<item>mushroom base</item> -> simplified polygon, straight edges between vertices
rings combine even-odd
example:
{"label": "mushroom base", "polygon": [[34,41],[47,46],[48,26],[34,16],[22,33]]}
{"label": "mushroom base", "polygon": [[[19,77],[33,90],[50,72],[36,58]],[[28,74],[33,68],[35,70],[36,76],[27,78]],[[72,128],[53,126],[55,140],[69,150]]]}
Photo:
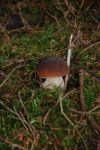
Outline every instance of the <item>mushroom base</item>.
{"label": "mushroom base", "polygon": [[55,87],[60,87],[63,91],[64,89],[64,81],[62,77],[50,77],[46,78],[46,80],[42,83],[42,87],[48,89],[53,89]]}

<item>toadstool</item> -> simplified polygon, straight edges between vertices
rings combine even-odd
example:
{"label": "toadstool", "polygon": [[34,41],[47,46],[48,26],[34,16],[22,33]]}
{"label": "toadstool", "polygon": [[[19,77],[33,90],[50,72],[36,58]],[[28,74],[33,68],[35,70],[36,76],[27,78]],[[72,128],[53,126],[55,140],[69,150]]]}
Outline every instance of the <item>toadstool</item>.
{"label": "toadstool", "polygon": [[54,87],[60,87],[63,91],[64,89],[64,78],[62,77],[66,76],[67,73],[68,75],[69,69],[67,63],[62,58],[56,57],[49,57],[42,59],[39,63],[37,69],[37,73],[40,79],[46,78],[45,79],[44,83],[43,81],[41,85],[43,86],[42,87],[46,88],[51,89]]}
{"label": "toadstool", "polygon": [[62,58],[56,57],[50,57],[42,59],[39,63],[37,69],[37,73],[40,79],[44,79],[45,77],[45,81],[43,83],[42,81],[42,85],[41,83],[42,87],[46,88],[51,89],[54,87],[59,87],[63,90],[66,90],[67,83],[68,79],[68,77],[70,66],[70,61],[72,49],[72,42],[73,34],[71,34],[69,42],[69,45],[67,57],[67,61],[63,60]]}

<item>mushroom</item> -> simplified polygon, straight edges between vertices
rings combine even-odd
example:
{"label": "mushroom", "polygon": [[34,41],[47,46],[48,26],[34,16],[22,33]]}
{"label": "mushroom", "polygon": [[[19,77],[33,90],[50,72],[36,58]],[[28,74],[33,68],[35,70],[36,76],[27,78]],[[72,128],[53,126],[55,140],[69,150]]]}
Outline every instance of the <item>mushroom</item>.
{"label": "mushroom", "polygon": [[41,83],[41,86],[48,89],[51,89],[55,87],[59,87],[64,91],[66,88],[67,83],[68,79],[68,77],[70,66],[71,50],[72,52],[71,45],[72,47],[71,43],[73,35],[70,36],[69,46],[67,58],[67,62],[61,58],[59,57],[48,57],[41,60],[38,65],[37,69],[37,73],[39,77],[41,80],[42,81],[42,79],[46,79],[44,80],[46,81],[42,82]]}
{"label": "mushroom", "polygon": [[41,86],[45,88],[52,89],[54,87],[60,87],[63,91],[64,89],[64,78],[69,71],[68,64],[67,66],[66,60],[65,62],[62,58],[56,57],[49,57],[42,59],[39,63],[37,69],[37,73],[40,79],[45,79],[44,83],[43,81],[41,85]]}

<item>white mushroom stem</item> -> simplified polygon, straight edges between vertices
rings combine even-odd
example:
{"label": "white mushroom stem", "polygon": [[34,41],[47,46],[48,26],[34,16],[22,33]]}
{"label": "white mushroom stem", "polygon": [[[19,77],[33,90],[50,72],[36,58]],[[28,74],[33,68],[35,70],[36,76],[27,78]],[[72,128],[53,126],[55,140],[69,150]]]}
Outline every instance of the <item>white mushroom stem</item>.
{"label": "white mushroom stem", "polygon": [[59,77],[50,77],[46,78],[46,80],[42,83],[42,87],[49,89],[53,89],[55,87],[60,87],[63,91],[64,89],[64,81],[62,77],[61,76]]}
{"label": "white mushroom stem", "polygon": [[[71,34],[69,42],[69,47],[67,57],[67,64],[70,70],[70,63],[72,50],[72,42],[73,34]],[[64,88],[65,90],[67,85],[68,79],[68,73],[65,78],[65,84]]]}

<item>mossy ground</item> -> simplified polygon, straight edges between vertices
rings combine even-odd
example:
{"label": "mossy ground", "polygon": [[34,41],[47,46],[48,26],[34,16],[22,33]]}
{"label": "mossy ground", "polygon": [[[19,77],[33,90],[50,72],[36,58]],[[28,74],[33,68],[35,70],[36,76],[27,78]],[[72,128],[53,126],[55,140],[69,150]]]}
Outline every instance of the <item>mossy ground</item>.
{"label": "mossy ground", "polygon": [[[79,97],[80,93],[79,88],[79,72],[82,68],[84,72],[84,97],[85,103],[87,110],[95,119],[96,123],[100,124],[100,106],[100,89],[99,78],[100,74],[99,69],[99,44],[94,44],[93,46],[89,46],[97,42],[100,37],[96,24],[92,22],[88,23],[83,20],[79,19],[77,22],[77,27],[80,27],[78,36],[78,30],[75,32],[76,28],[73,24],[73,20],[69,19],[69,23],[66,22],[63,17],[60,16],[59,20],[59,29],[56,21],[52,19],[46,23],[41,27],[37,28],[33,28],[31,32],[21,31],[13,33],[8,33],[2,32],[0,36],[1,41],[0,44],[0,66],[1,70],[0,77],[0,121],[0,149],[3,150],[13,149],[36,150],[42,149],[51,150],[58,150],[62,149],[67,150],[71,150],[75,149],[79,150],[83,149],[94,150],[100,143],[100,134],[91,127],[91,124],[88,120],[85,114],[82,114],[82,108]],[[56,89],[52,91],[42,89],[37,86],[36,82],[38,82],[36,77],[34,75],[38,62],[42,57],[47,56],[59,56],[65,59],[67,52],[68,45],[71,32],[74,33],[74,39],[77,35],[71,61],[71,67],[70,78],[68,82],[67,92],[62,95],[60,90]],[[63,100],[62,102],[64,111],[66,115],[74,125],[74,128],[71,124],[61,113],[61,107],[59,101],[60,95]],[[5,13],[1,11],[4,15],[9,12],[5,7]],[[92,25],[89,27],[90,23]],[[27,14],[27,8],[26,11]]]}

